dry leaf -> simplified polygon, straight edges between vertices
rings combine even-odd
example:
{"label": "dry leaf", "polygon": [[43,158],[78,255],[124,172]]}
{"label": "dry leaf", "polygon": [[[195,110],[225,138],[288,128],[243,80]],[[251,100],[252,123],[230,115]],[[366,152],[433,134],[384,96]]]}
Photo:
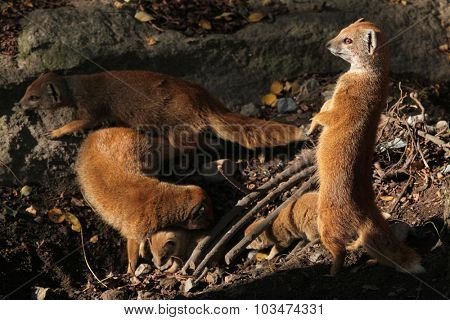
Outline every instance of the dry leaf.
{"label": "dry leaf", "polygon": [[295,95],[299,93],[301,88],[299,83],[296,81],[294,81],[291,85],[291,93]]}
{"label": "dry leaf", "polygon": [[281,94],[281,91],[282,93],[284,87],[282,83],[278,81],[276,81],[272,83],[270,89],[271,92],[277,95]]}
{"label": "dry leaf", "polygon": [[380,199],[384,201],[390,201],[394,200],[394,197],[392,196],[380,196]]}
{"label": "dry leaf", "polygon": [[272,93],[268,93],[270,94],[267,94],[261,98],[262,103],[265,105],[271,106],[275,106],[277,99],[276,95]]}
{"label": "dry leaf", "polygon": [[216,20],[222,19],[222,18],[226,20],[227,21],[229,21],[233,19],[233,17],[234,13],[232,12],[226,12],[222,13],[222,14],[215,17],[213,18]]}
{"label": "dry leaf", "polygon": [[25,209],[26,212],[33,217],[36,217],[37,213],[37,212],[36,208],[32,205]]}
{"label": "dry leaf", "polygon": [[61,210],[57,208],[52,208],[54,209],[49,210],[47,214],[49,219],[53,222],[56,223],[62,223],[65,219],[65,217]]}
{"label": "dry leaf", "polygon": [[146,22],[156,19],[145,11],[137,11],[134,17],[136,19],[141,22]]}
{"label": "dry leaf", "polygon": [[212,25],[211,24],[208,20],[204,19],[202,19],[199,21],[199,25],[202,29],[206,30],[210,30],[212,29]]}
{"label": "dry leaf", "polygon": [[146,42],[148,46],[152,46],[156,44],[158,42],[156,38],[152,36],[148,36],[146,39]]}
{"label": "dry leaf", "polygon": [[447,52],[449,49],[449,45],[447,44],[442,44],[444,45],[441,45],[437,48],[442,52]]}
{"label": "dry leaf", "polygon": [[32,2],[33,1],[28,0],[23,3],[24,6],[29,8],[33,8],[34,6]]}
{"label": "dry leaf", "polygon": [[91,237],[89,241],[91,243],[95,243],[93,244],[97,243],[98,239],[99,239],[98,235],[95,235]]}
{"label": "dry leaf", "polygon": [[20,194],[23,196],[29,196],[31,194],[32,190],[32,188],[30,186],[26,185],[24,186],[20,189]]}
{"label": "dry leaf", "polygon": [[256,260],[259,261],[263,261],[267,259],[268,255],[264,253],[257,253],[255,256]]}
{"label": "dry leaf", "polygon": [[260,12],[254,12],[250,14],[247,19],[250,23],[254,23],[258,22],[264,18],[265,16],[266,15]]}
{"label": "dry leaf", "polygon": [[79,220],[74,214],[70,213],[65,213],[65,219],[71,224],[71,228],[72,230],[77,232],[81,232],[81,224]]}
{"label": "dry leaf", "polygon": [[115,1],[114,3],[114,7],[117,9],[121,9],[124,5],[123,3],[119,1]]}

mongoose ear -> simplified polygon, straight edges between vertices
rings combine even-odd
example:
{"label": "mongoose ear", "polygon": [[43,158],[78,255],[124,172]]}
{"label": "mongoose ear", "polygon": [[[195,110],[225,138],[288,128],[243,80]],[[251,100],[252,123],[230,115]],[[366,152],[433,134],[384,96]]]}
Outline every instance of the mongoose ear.
{"label": "mongoose ear", "polygon": [[373,55],[376,49],[377,45],[377,37],[375,31],[372,29],[366,29],[365,32],[365,40],[367,47],[367,48],[369,55]]}
{"label": "mongoose ear", "polygon": [[365,18],[359,18],[358,20],[353,23],[355,23],[364,22],[365,20]]}
{"label": "mongoose ear", "polygon": [[61,95],[57,85],[54,84],[50,82],[50,83],[47,84],[47,90],[48,94],[51,98],[52,99],[54,104],[58,104],[61,103]]}

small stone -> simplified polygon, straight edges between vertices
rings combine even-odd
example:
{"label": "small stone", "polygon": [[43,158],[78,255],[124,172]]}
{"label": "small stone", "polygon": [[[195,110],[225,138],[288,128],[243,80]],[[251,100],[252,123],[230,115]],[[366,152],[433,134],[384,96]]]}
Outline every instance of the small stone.
{"label": "small stone", "polygon": [[126,298],[124,293],[122,291],[115,289],[111,289],[107,290],[101,294],[101,299],[104,300],[123,300]]}
{"label": "small stone", "polygon": [[411,231],[411,228],[409,224],[405,222],[399,221],[397,221],[389,225],[390,226],[392,231],[398,239],[402,242],[406,241],[406,240],[408,236]]}
{"label": "small stone", "polygon": [[24,195],[25,197],[30,195],[32,191],[32,188],[30,186],[26,185],[21,188],[20,193],[23,197]]}
{"label": "small stone", "polygon": [[144,263],[139,265],[135,272],[135,276],[138,277],[145,274],[149,273],[151,270],[152,269],[150,265]]}
{"label": "small stone", "polygon": [[449,129],[449,125],[447,121],[443,120],[439,121],[438,121],[435,126],[437,132],[441,132],[445,131]]}
{"label": "small stone", "polygon": [[441,172],[445,175],[447,174],[450,173],[450,164],[446,166],[446,168]]}
{"label": "small stone", "polygon": [[240,113],[245,116],[252,117],[257,117],[261,116],[261,110],[256,107],[253,103],[248,103],[250,104],[243,105],[241,108]]}
{"label": "small stone", "polygon": [[314,78],[311,78],[307,80],[301,85],[301,91],[303,95],[308,96],[312,94],[319,89],[320,85],[318,81]]}
{"label": "small stone", "polygon": [[291,98],[279,98],[277,104],[277,109],[279,113],[288,113],[293,112],[297,110],[297,106],[293,99]]}

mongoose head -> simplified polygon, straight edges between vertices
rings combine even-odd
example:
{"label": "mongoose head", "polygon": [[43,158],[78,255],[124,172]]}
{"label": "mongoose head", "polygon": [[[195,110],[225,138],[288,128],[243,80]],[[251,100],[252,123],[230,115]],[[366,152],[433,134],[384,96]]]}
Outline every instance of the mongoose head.
{"label": "mongoose head", "polygon": [[345,60],[351,64],[351,70],[360,71],[387,68],[388,60],[387,62],[388,50],[385,37],[380,28],[374,24],[367,21],[361,18],[340,31],[338,35],[327,43],[326,47],[333,54]]}
{"label": "mongoose head", "polygon": [[187,229],[204,229],[208,228],[213,224],[214,218],[211,200],[203,189],[197,186],[190,186],[189,189],[191,194],[192,200],[186,209],[188,214],[186,222],[180,226]]}
{"label": "mongoose head", "polygon": [[53,109],[68,105],[68,91],[66,82],[64,78],[54,73],[45,73],[33,82],[27,89],[24,95],[20,101],[20,105],[25,109],[37,108],[48,109]]}
{"label": "mongoose head", "polygon": [[[270,247],[274,245],[274,243],[267,237],[265,232],[262,232],[259,236],[252,241],[247,247],[247,249],[258,250],[262,250]],[[254,230],[263,220],[262,218],[256,220],[245,229],[244,234],[246,236]]]}
{"label": "mongoose head", "polygon": [[177,228],[170,228],[156,232],[150,237],[150,249],[153,257],[152,260],[156,267],[162,271],[173,273],[179,270],[181,264],[187,255],[187,243],[189,243],[189,231]]}

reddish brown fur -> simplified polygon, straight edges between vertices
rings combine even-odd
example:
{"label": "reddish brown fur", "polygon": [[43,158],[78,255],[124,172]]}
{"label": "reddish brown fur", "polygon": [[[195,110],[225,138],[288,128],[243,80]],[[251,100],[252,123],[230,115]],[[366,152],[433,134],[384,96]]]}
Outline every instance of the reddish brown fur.
{"label": "reddish brown fur", "polygon": [[[247,248],[259,250],[273,246],[272,250],[267,259],[271,259],[277,255],[281,250],[290,246],[293,241],[301,239],[312,241],[319,238],[319,234],[317,226],[317,206],[318,192],[309,192],[300,197],[296,201],[292,202],[285,208],[281,211],[277,218],[273,221],[272,225],[256,238]],[[258,219],[246,228],[245,235],[251,232],[264,219]]]}
{"label": "reddish brown fur", "polygon": [[157,232],[150,237],[150,246],[154,264],[159,269],[169,273],[173,273],[179,270],[184,262],[187,260],[198,243],[207,235],[207,231],[191,230],[186,230],[178,228],[169,228]]}
{"label": "reddish brown fur", "polygon": [[146,137],[129,128],[110,128],[96,131],[89,135],[81,146],[77,160],[76,169],[81,189],[86,199],[101,216],[109,224],[119,231],[128,241],[128,248],[131,271],[135,268],[140,243],[151,234],[166,227],[175,226],[190,229],[199,229],[209,227],[213,219],[210,201],[203,189],[197,186],[182,186],[162,182],[153,177],[146,176],[142,173],[144,167],[142,158],[146,153],[155,151],[149,149],[149,145],[155,145]]}
{"label": "reddish brown fur", "polygon": [[[359,21],[342,30],[337,37],[329,42],[329,48],[334,54],[343,58],[351,63],[351,69],[339,78],[332,98],[326,110],[315,116],[313,120],[324,127],[320,137],[317,155],[320,184],[318,208],[318,224],[322,242],[332,254],[334,259],[331,275],[337,274],[344,261],[346,247],[352,240],[357,239],[349,248],[354,249],[360,244],[379,261],[391,265],[395,265],[399,271],[422,272],[423,268],[420,264],[420,257],[412,250],[396,239],[377,208],[372,183],[372,160],[378,123],[386,102],[388,83],[388,47],[383,45],[386,41],[380,29],[371,23],[363,21]],[[345,38],[353,39],[351,44],[343,44]],[[370,47],[369,38],[372,42]]]}
{"label": "reddish brown fur", "polygon": [[[28,107],[57,108],[63,106],[70,106],[77,109],[79,119],[51,132],[50,136],[55,138],[93,126],[101,121],[114,119],[129,127],[162,130],[173,146],[178,147],[195,144],[199,133],[209,127],[220,137],[240,144],[248,148],[264,147],[288,144],[305,138],[302,130],[294,126],[242,116],[231,112],[218,100],[202,87],[188,81],[149,71],[115,71],[88,75],[59,76],[53,73],[44,74],[30,85],[21,101],[21,106]],[[184,139],[180,137],[181,133],[185,135]]]}

